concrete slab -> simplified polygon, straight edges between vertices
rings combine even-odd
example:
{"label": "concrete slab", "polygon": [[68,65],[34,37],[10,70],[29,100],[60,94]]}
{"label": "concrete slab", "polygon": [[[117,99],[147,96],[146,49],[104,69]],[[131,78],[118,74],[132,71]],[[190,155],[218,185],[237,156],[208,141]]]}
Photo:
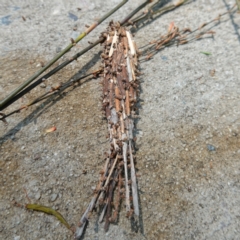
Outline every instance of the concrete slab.
{"label": "concrete slab", "polygon": [[[103,227],[96,222],[97,212],[91,218],[84,239],[239,239],[240,193],[240,137],[239,67],[240,51],[240,14],[230,15],[213,29],[216,33],[215,37],[165,49],[148,61],[141,64],[143,74],[139,107],[139,119],[137,123],[137,167],[141,176],[138,178],[141,208],[140,226],[136,229],[125,216],[123,207],[117,224],[111,226],[108,233],[104,233]],[[71,233],[53,217],[37,212],[30,212],[12,205],[13,199],[23,204],[27,202],[23,188],[27,190],[31,201],[55,208],[71,223],[76,224],[89,201],[103,165],[103,156],[108,147],[106,122],[102,118],[100,98],[101,89],[99,79],[84,82],[51,102],[44,102],[9,118],[9,126],[0,125],[0,172],[0,239],[72,239]],[[0,17],[0,62],[1,66],[0,81],[0,93],[1,99],[24,80],[40,68],[41,64],[50,59],[72,39],[83,30],[85,24],[89,24],[115,6],[120,1],[113,0],[104,2],[99,0],[39,1],[11,1],[1,0]],[[172,21],[180,28],[189,27],[193,29],[224,12],[233,5],[235,1],[215,0],[208,1],[200,0],[189,3],[150,22],[136,31],[135,38],[138,46],[142,46],[166,31]],[[80,72],[87,72],[99,66],[100,45],[45,82],[47,87],[57,82],[64,82]],[[136,0],[132,0],[100,26],[67,55],[60,60],[65,59],[88,45],[87,41],[94,41],[105,28],[110,19],[119,20],[141,3]],[[27,102],[46,90],[38,87],[15,104],[9,107],[9,111]],[[45,134],[45,130],[55,125],[58,130],[50,134]],[[212,52],[210,56],[199,53],[202,51]]]}

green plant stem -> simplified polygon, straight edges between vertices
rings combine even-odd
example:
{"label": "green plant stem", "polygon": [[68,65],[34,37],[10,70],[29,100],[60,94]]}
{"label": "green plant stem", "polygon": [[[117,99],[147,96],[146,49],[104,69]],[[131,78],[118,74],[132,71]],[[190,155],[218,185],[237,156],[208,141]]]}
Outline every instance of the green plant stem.
{"label": "green plant stem", "polygon": [[238,6],[238,11],[240,11],[240,0],[236,0],[237,8]]}
{"label": "green plant stem", "polygon": [[87,30],[79,35],[74,41],[74,43],[69,44],[67,47],[58,54],[51,60],[42,68],[38,71],[32,76],[23,83],[11,93],[4,99],[0,102],[0,106],[1,108],[18,93],[22,90],[27,86],[35,79],[46,70],[61,57],[71,49],[75,44],[81,40],[87,35],[100,24],[107,18],[111,15],[127,2],[129,0],[124,0],[113,9],[108,13],[106,14],[99,20],[95,23],[90,26]]}

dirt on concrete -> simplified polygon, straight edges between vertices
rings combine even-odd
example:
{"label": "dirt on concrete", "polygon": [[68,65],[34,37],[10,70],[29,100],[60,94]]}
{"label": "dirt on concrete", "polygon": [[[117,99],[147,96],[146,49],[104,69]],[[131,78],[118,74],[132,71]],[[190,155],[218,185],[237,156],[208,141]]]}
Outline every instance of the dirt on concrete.
{"label": "dirt on concrete", "polygon": [[[154,56],[151,60],[141,63],[141,90],[139,102],[139,118],[136,122],[138,183],[141,212],[137,225],[126,218],[123,203],[118,223],[112,225],[106,234],[97,220],[98,212],[93,213],[83,239],[239,239],[240,197],[240,146],[239,103],[240,83],[239,79],[240,73],[240,15],[228,13],[227,17],[214,27],[215,35],[211,38],[195,41],[185,45],[166,48]],[[16,201],[22,204],[28,203],[24,189],[26,190],[31,202],[49,206],[57,210],[72,224],[77,224],[89,202],[99,178],[99,173],[104,163],[104,152],[108,151],[107,127],[101,111],[101,90],[100,79],[86,79],[53,99],[44,101],[8,118],[8,125],[0,124],[0,239],[73,239],[72,233],[53,216],[13,206],[12,202]],[[84,24],[89,24],[115,6],[119,1],[107,1],[103,4],[100,0],[86,1],[9,1],[2,0],[0,11],[0,70],[0,95],[1,99],[49,60],[84,29]],[[161,34],[165,34],[171,21],[180,28],[188,27],[192,29],[228,10],[235,2],[222,0],[200,0],[191,2],[148,22],[135,31],[135,40],[140,48]],[[100,45],[70,65],[6,109],[6,113],[32,100],[58,82],[63,82],[100,67]],[[139,1],[135,0],[128,3],[60,60],[62,61],[88,45],[88,41],[94,41],[105,28],[109,19],[120,20],[139,5]],[[56,126],[57,130],[46,135],[46,129]],[[209,56],[199,53],[203,51],[210,52]]]}

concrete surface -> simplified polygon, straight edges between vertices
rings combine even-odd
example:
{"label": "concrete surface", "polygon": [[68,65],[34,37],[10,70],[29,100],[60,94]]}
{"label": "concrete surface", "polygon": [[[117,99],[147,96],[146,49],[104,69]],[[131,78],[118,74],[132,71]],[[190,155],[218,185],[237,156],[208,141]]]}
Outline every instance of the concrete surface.
{"label": "concrete surface", "polygon": [[[176,47],[166,48],[149,61],[141,64],[143,74],[139,107],[140,118],[137,124],[137,165],[140,176],[138,180],[140,193],[141,213],[138,228],[132,225],[122,209],[118,224],[112,225],[106,234],[96,221],[97,212],[91,219],[83,239],[240,239],[240,127],[239,122],[240,64],[240,15],[228,14],[227,18],[213,29],[216,33],[215,37]],[[0,125],[0,239],[73,239],[71,233],[53,217],[41,213],[28,211],[13,206],[11,202],[15,200],[23,204],[27,202],[23,188],[27,190],[31,201],[58,209],[69,222],[76,224],[89,201],[103,165],[103,154],[108,148],[106,123],[101,114],[100,107],[101,88],[98,79],[84,82],[52,102],[44,102],[8,119],[8,126]],[[89,24],[115,6],[120,1],[102,1],[98,0],[40,1],[0,0],[0,94],[2,98],[24,80],[40,68],[41,62],[45,62],[52,57],[83,29],[85,24]],[[138,46],[142,46],[166,31],[172,20],[179,28],[187,27],[194,28],[226,11],[235,2],[222,0],[198,0],[181,7],[158,18],[137,30],[135,36]],[[47,87],[56,82],[64,82],[77,74],[82,69],[86,72],[100,65],[99,57],[100,45],[44,83]],[[100,26],[65,57],[70,56],[97,38],[110,19],[119,20],[143,1],[132,0]],[[7,109],[7,112],[27,102],[46,90],[39,87]],[[45,130],[55,125],[58,130],[50,134],[45,134]],[[210,56],[200,54],[200,50],[211,52]],[[215,73],[212,77],[210,72],[215,69]]]}

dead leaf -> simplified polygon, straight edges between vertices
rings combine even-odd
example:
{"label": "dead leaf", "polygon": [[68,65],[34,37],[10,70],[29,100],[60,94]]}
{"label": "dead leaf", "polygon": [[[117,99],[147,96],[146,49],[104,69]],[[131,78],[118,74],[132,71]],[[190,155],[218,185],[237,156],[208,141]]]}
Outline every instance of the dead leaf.
{"label": "dead leaf", "polygon": [[44,206],[36,204],[28,204],[27,203],[26,208],[31,210],[43,212],[47,214],[49,214],[54,216],[69,229],[70,229],[70,225],[68,223],[60,213],[51,208]]}
{"label": "dead leaf", "polygon": [[53,127],[46,130],[46,133],[50,133],[56,131],[56,127],[54,125]]}
{"label": "dead leaf", "polygon": [[212,54],[209,52],[202,51],[199,53],[201,53],[208,56]]}
{"label": "dead leaf", "polygon": [[171,33],[174,28],[174,22],[171,22],[168,29],[168,33]]}

